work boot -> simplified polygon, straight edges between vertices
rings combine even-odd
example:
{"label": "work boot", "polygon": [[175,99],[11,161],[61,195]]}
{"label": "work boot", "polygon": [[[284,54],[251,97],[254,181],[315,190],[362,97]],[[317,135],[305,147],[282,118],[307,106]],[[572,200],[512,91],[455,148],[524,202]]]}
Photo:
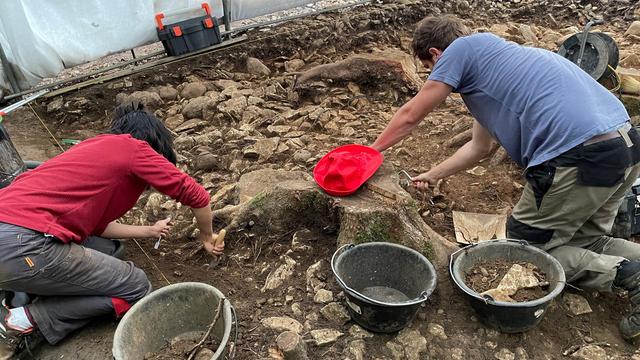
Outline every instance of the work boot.
{"label": "work boot", "polygon": [[619,326],[622,336],[627,340],[633,340],[640,336],[640,262],[636,261],[625,261],[618,267],[618,271],[613,285],[628,291],[628,296],[633,308],[630,314],[629,314],[622,319]]}
{"label": "work boot", "polygon": [[37,347],[44,339],[40,333],[32,329],[25,332],[21,332],[8,326],[7,319],[10,314],[9,308],[8,308],[3,299],[0,309],[0,360],[19,359],[26,359],[25,355],[32,355],[29,357],[33,358],[31,351]]}

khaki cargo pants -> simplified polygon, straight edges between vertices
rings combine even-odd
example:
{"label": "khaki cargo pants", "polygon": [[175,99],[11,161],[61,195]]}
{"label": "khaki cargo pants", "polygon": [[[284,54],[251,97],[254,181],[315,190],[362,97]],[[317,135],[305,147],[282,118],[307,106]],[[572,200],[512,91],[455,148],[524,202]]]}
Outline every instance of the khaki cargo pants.
{"label": "khaki cargo pants", "polygon": [[625,260],[640,260],[640,244],[609,236],[619,207],[626,194],[640,174],[640,138],[634,128],[619,137],[587,145],[581,145],[550,161],[527,169],[525,174],[527,182],[521,198],[515,207],[507,224],[508,237],[526,240],[530,243],[547,251],[561,263],[566,273],[567,281],[578,286],[604,291],[611,291],[619,264]]}

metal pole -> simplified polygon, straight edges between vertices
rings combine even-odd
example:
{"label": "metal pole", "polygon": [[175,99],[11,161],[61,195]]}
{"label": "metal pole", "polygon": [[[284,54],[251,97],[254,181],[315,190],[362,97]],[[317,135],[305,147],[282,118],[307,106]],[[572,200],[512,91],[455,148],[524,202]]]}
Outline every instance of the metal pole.
{"label": "metal pole", "polygon": [[14,94],[20,92],[21,90],[13,69],[10,64],[3,49],[0,43],[0,60],[4,71],[9,81],[11,87]]}
{"label": "metal pole", "polygon": [[136,59],[135,49],[134,51],[134,49],[130,49],[131,54],[134,60],[135,59]]}
{"label": "metal pole", "polygon": [[223,12],[223,20],[225,28],[225,32],[229,33],[229,38],[231,38],[231,12],[229,0],[222,0]]}

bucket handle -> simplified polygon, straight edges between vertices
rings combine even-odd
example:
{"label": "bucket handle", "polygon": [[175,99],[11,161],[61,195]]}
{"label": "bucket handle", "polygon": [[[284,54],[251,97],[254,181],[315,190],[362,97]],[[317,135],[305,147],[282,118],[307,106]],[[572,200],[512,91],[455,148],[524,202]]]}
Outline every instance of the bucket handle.
{"label": "bucket handle", "polygon": [[231,350],[228,358],[230,359],[234,359],[235,358],[238,339],[238,319],[236,311],[234,306],[229,302],[232,316],[232,324],[235,330],[235,338],[234,336],[233,346]]}
{"label": "bucket handle", "polygon": [[[396,305],[406,305],[403,303],[387,303],[376,300],[364,295],[348,286],[340,277],[337,272],[335,266],[335,260],[337,256],[355,247],[353,243],[348,244],[344,245],[337,250],[332,257],[331,262],[331,267],[336,279],[340,286],[341,286],[348,292],[354,293],[364,300],[369,302],[375,305],[383,306]],[[427,291],[423,291],[417,298],[405,302],[427,301],[428,295]]]}

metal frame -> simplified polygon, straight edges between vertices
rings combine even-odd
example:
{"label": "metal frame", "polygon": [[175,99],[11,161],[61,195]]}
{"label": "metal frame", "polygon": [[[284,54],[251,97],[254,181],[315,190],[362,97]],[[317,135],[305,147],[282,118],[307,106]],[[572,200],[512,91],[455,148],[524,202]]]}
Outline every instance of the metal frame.
{"label": "metal frame", "polygon": [[[305,17],[329,12],[373,2],[377,0],[360,0],[353,3],[334,6],[304,14],[292,15],[269,21],[243,26],[236,28],[231,28],[231,17],[230,0],[222,0],[223,8],[223,16],[222,20],[226,30],[220,33],[229,39],[237,33],[285,22]],[[82,75],[63,80],[58,81],[45,85],[23,91],[19,89],[12,94],[6,96],[4,100],[9,100],[41,90],[48,89],[67,83],[69,83],[88,78],[114,69],[118,69],[143,60],[159,56],[161,59],[167,57],[165,50],[161,50],[123,62],[119,63]],[[47,95],[47,97],[52,96],[59,93],[59,89]],[[0,56],[3,55],[0,46]]]}

